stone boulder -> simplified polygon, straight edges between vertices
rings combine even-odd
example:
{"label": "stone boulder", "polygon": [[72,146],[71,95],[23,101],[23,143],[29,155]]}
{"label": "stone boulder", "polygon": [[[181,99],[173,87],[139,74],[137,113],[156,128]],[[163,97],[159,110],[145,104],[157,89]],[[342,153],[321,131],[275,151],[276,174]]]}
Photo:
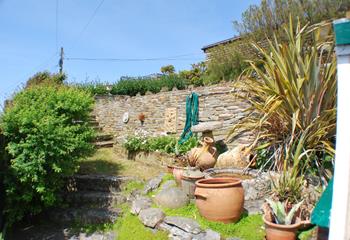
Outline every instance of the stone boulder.
{"label": "stone boulder", "polygon": [[152,200],[150,198],[146,197],[138,197],[133,201],[131,206],[131,210],[130,210],[132,214],[137,215],[139,214],[141,210],[150,208],[152,204]]}
{"label": "stone boulder", "polygon": [[175,226],[179,228],[188,233],[194,234],[198,234],[202,232],[202,231],[198,223],[192,219],[190,218],[175,216],[167,216],[166,218],[165,216],[164,222],[170,225]]}
{"label": "stone boulder", "polygon": [[179,208],[185,206],[189,203],[189,198],[186,193],[182,191],[182,190],[176,187],[172,187],[170,188],[164,189],[157,193],[154,199],[157,204],[163,207],[172,208]]}
{"label": "stone boulder", "polygon": [[147,209],[141,210],[138,217],[143,224],[148,227],[155,228],[158,223],[162,222],[165,217],[165,215],[162,210],[161,210],[157,208],[149,208]]}
{"label": "stone boulder", "polygon": [[151,191],[156,190],[154,189],[158,188],[162,181],[162,177],[163,179],[164,174],[160,174],[160,175],[148,181],[143,190],[143,194],[146,194],[150,192]]}

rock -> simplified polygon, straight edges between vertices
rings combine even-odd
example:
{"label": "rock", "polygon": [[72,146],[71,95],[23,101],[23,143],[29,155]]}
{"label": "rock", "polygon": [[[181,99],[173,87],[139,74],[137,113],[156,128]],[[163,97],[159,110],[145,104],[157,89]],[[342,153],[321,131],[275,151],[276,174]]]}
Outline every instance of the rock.
{"label": "rock", "polygon": [[166,182],[162,184],[161,189],[164,189],[162,190],[167,189],[173,187],[177,186],[176,185],[176,184],[175,180],[170,180],[166,181]]}
{"label": "rock", "polygon": [[194,236],[193,236],[192,240],[221,240],[221,238],[220,234],[210,229],[207,229],[205,232],[198,234]]}
{"label": "rock", "polygon": [[189,233],[195,234],[199,234],[202,231],[198,223],[192,219],[183,217],[173,216],[167,216],[166,218],[165,216],[164,222],[170,225],[175,226]]}
{"label": "rock", "polygon": [[185,231],[176,227],[172,227],[170,230],[170,239],[174,239],[187,240],[191,240],[192,238],[192,234]]}
{"label": "rock", "polygon": [[162,177],[163,179],[164,174],[160,174],[160,175],[148,181],[143,190],[143,194],[146,194],[155,189],[159,187],[159,186],[162,181]]}
{"label": "rock", "polygon": [[150,198],[146,197],[139,197],[132,202],[131,210],[130,210],[132,214],[138,215],[139,214],[141,210],[145,209],[150,208],[152,204],[152,200]]}
{"label": "rock", "polygon": [[161,210],[157,208],[150,208],[142,210],[141,210],[138,217],[139,217],[140,220],[145,226],[153,228],[165,218],[165,215],[162,210]]}
{"label": "rock", "polygon": [[185,192],[184,192],[180,189],[176,187],[171,187],[173,188],[164,189],[159,192],[155,197],[154,199],[157,204],[163,207],[172,208],[179,208],[184,206],[188,204],[189,202],[189,198]]}
{"label": "rock", "polygon": [[251,152],[250,154],[250,149],[246,147],[247,146],[241,144],[229,151],[227,151],[223,153],[218,157],[215,167],[218,168],[235,167],[240,168],[244,168],[249,164],[250,158]]}
{"label": "rock", "polygon": [[106,233],[95,233],[89,234],[85,233],[81,233],[77,235],[74,235],[68,238],[68,240],[113,240],[117,238],[117,235],[113,232],[108,232]]}
{"label": "rock", "polygon": [[259,214],[263,213],[261,209],[264,203],[264,200],[249,200],[244,202],[244,208],[248,213],[248,215]]}

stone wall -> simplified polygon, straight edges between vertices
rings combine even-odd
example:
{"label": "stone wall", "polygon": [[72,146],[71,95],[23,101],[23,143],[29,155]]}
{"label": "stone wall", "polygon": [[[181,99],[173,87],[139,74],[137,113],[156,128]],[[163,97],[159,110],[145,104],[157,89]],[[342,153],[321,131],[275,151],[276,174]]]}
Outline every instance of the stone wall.
{"label": "stone wall", "polygon": [[[104,132],[110,133],[115,135],[117,139],[122,138],[132,133],[137,129],[143,129],[155,135],[163,133],[168,131],[165,126],[165,112],[170,108],[176,108],[176,112],[175,123],[176,135],[180,135],[184,127],[186,115],[186,98],[192,91],[187,89],[185,90],[175,90],[168,92],[162,92],[155,94],[147,94],[143,96],[109,96],[105,95],[101,96],[96,96],[96,102],[94,112],[96,118]],[[224,140],[228,132],[235,121],[244,116],[243,110],[248,107],[247,103],[232,96],[232,87],[229,83],[195,88],[192,90],[199,95],[199,122],[223,121],[223,127],[213,132],[215,140]],[[246,134],[228,145],[235,145],[238,143],[245,143],[249,142],[249,134]],[[139,113],[144,113],[146,117],[143,126],[138,119]],[[123,116],[125,112],[129,112],[129,119],[128,123],[123,123]]]}

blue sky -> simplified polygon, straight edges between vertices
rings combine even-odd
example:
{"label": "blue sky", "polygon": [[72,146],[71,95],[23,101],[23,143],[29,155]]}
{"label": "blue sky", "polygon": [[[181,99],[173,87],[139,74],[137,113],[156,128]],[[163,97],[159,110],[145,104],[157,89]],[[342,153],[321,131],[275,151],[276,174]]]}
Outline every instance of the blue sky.
{"label": "blue sky", "polygon": [[[190,64],[204,59],[204,55],[201,51],[202,46],[237,35],[231,21],[240,19],[242,13],[249,5],[259,3],[259,0],[172,0],[57,0],[0,0],[0,99],[1,103],[15,91],[31,76],[38,71],[48,70],[52,72],[58,72],[58,48],[64,46],[66,57],[101,58],[149,58],[166,57],[190,54],[183,60],[173,60],[130,62],[64,61],[64,70],[71,82],[81,82],[98,79],[103,82],[116,82],[120,76],[139,76],[159,72],[161,65],[173,64],[177,70],[190,69]],[[57,42],[56,39],[56,4],[58,4],[57,27]],[[99,5],[98,11],[93,14]]]}

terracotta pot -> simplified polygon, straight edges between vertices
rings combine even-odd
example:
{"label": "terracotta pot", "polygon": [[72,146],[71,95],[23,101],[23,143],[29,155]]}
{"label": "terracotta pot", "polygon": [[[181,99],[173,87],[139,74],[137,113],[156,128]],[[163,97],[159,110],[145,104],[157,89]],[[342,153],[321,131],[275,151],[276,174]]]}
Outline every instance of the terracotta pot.
{"label": "terracotta pot", "polygon": [[182,176],[182,175],[184,171],[184,170],[188,169],[195,170],[199,168],[195,167],[187,167],[173,166],[173,175],[178,186],[181,186]]}
{"label": "terracotta pot", "polygon": [[203,179],[205,175],[201,171],[197,170],[193,171],[194,170],[185,170],[182,175],[182,189],[192,200],[194,197],[195,187],[195,182],[198,180]]}
{"label": "terracotta pot", "polygon": [[217,151],[215,147],[213,147],[214,141],[212,138],[208,137],[204,137],[203,141],[201,142],[202,146],[203,147],[197,148],[193,148],[189,153],[189,162],[190,166],[195,166],[199,167],[202,171],[211,168],[215,166],[216,160],[215,156],[216,152]]}
{"label": "terracotta pot", "polygon": [[291,225],[286,225],[276,224],[269,221],[265,219],[264,215],[263,218],[265,225],[266,236],[266,240],[296,240],[297,232],[300,226],[300,223],[296,223]]}
{"label": "terracotta pot", "polygon": [[167,172],[172,174],[173,172],[174,166],[170,165],[167,165]]}
{"label": "terracotta pot", "polygon": [[237,222],[240,218],[241,214],[243,210],[244,200],[244,191],[240,179],[232,178],[213,178],[209,179],[202,179],[197,181],[196,184],[195,194],[196,200],[196,205],[199,210],[200,214],[207,219],[213,221],[228,223]]}

